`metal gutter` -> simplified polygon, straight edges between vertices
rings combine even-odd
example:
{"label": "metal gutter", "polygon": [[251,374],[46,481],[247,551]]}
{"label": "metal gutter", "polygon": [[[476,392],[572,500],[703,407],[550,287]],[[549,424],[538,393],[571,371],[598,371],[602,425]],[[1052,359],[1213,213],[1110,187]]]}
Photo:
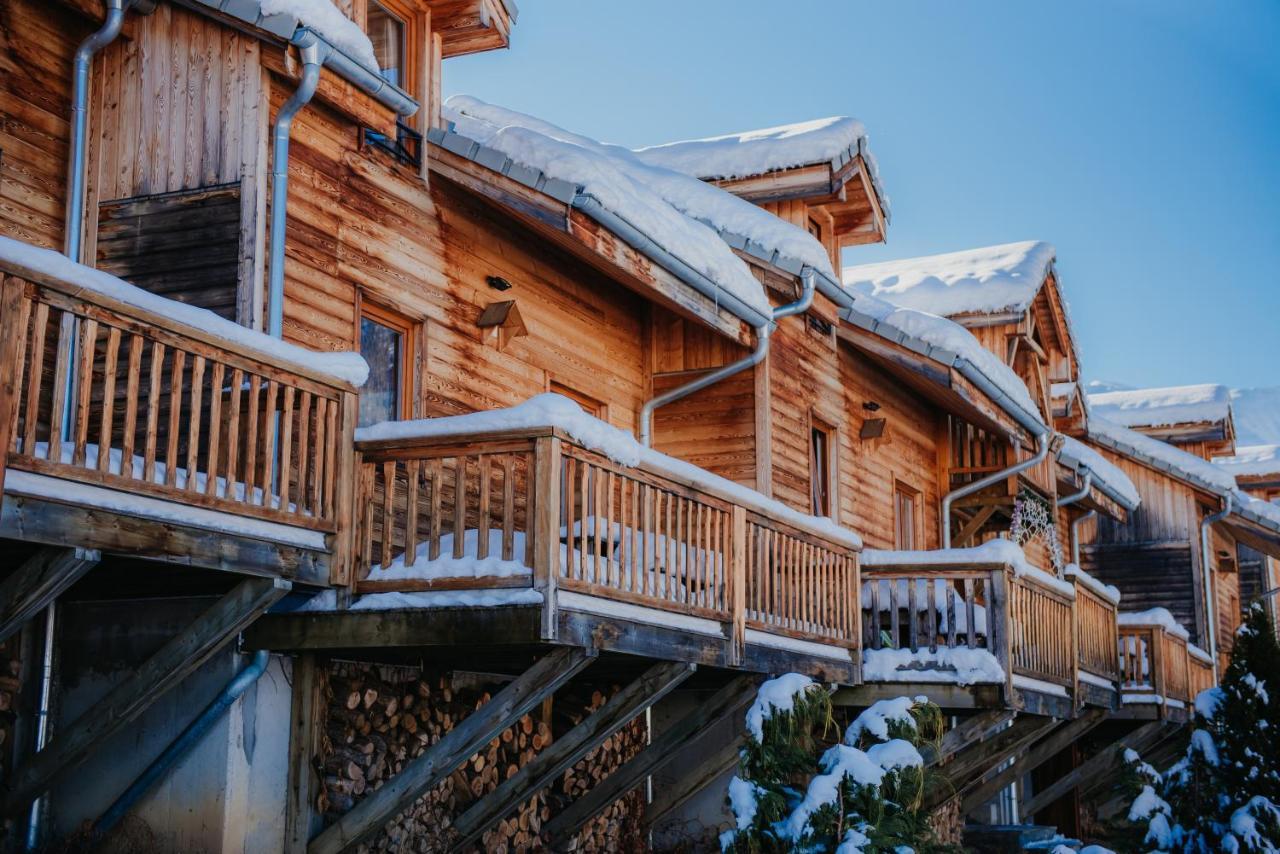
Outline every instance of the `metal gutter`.
{"label": "metal gutter", "polygon": [[1216,683],[1218,673],[1218,658],[1216,648],[1216,616],[1217,610],[1213,584],[1213,571],[1210,556],[1210,536],[1212,526],[1226,518],[1232,513],[1235,495],[1228,493],[1225,497],[1225,504],[1221,511],[1205,517],[1200,524],[1201,558],[1205,603],[1205,616],[1207,631],[1208,647],[1207,651],[1213,659],[1213,669]]}
{"label": "metal gutter", "polygon": [[1095,472],[1083,461],[1070,456],[1065,447],[1058,450],[1058,461],[1066,465],[1077,473],[1082,473],[1093,478],[1092,485],[1129,512],[1135,511],[1140,505],[1118,491],[1102,477],[1099,473]]}
{"label": "metal gutter", "polygon": [[314,29],[307,26],[299,26],[290,39],[290,43],[300,48],[308,47],[318,41],[328,47],[323,57],[323,65],[402,117],[412,116],[419,108],[419,104],[409,94],[358,62]]}
{"label": "metal gutter", "polygon": [[[1076,503],[1089,495],[1093,484],[1093,472],[1087,468],[1083,468],[1083,481],[1081,490],[1059,498],[1055,502],[1055,510]],[[1096,511],[1091,510],[1073,520],[1070,525],[1070,540],[1071,562],[1079,567],[1080,544],[1079,539],[1079,526],[1083,520],[1095,517]]]}

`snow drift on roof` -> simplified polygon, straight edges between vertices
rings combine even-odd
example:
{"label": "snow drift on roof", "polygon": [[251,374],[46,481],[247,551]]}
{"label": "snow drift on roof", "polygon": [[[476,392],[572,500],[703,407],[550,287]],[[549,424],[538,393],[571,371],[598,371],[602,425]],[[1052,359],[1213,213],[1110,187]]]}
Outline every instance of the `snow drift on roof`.
{"label": "snow drift on roof", "polygon": [[297,19],[300,24],[311,28],[350,57],[376,74],[379,68],[370,39],[355,22],[348,18],[329,0],[257,0],[262,15],[286,15]]}
{"label": "snow drift on roof", "polygon": [[1120,453],[1132,456],[1135,452],[1140,458],[1144,457],[1172,470],[1173,476],[1192,481],[1203,488],[1224,495],[1235,490],[1236,486],[1233,476],[1220,467],[1167,443],[1120,425],[1095,412],[1089,422],[1089,434],[1106,446],[1116,446]]}
{"label": "snow drift on roof", "polygon": [[1280,444],[1280,387],[1259,387],[1255,388],[1232,389],[1230,393],[1238,443],[1244,445]]}
{"label": "snow drift on roof", "polygon": [[856,293],[871,294],[899,306],[946,316],[973,313],[1021,312],[1031,304],[1052,267],[1057,250],[1046,242],[1028,241],[923,257],[856,266],[844,269],[843,278],[846,288]]}
{"label": "snow drift on roof", "polygon": [[703,179],[732,179],[757,176],[768,172],[833,161],[850,149],[857,150],[866,137],[865,125],[855,119],[847,117],[830,117],[792,124],[697,139],[679,141],[636,149],[636,154],[647,163]]}
{"label": "snow drift on roof", "polygon": [[[761,288],[744,264],[727,248],[718,234],[706,235],[707,225],[716,232],[733,232],[836,279],[826,249],[807,232],[732,194],[680,173],[645,164],[626,148],[599,142],[537,118],[459,94],[447,100],[445,116],[454,122],[456,131],[550,176],[581,185],[608,207],[629,218],[629,212],[611,206],[628,206],[628,196],[638,196],[635,206],[644,198],[675,210],[684,229],[701,241],[712,241],[713,247],[700,249],[699,253],[733,261],[734,277],[750,279],[749,287],[760,295],[754,301],[739,297],[754,306],[764,299]],[[673,244],[685,236],[662,233],[649,235],[691,265],[693,260],[680,254]],[[538,143],[539,136],[559,145]],[[586,188],[588,177],[594,177],[591,188]],[[556,161],[554,171],[543,167]],[[548,150],[536,151],[535,143]]]}
{"label": "snow drift on roof", "polygon": [[1091,447],[1069,436],[1063,436],[1064,441],[1058,455],[1060,460],[1075,469],[1084,468],[1092,472],[1095,485],[1131,510],[1136,509],[1141,501],[1140,495],[1129,477],[1120,469]]}
{"label": "snow drift on roof", "polygon": [[894,305],[876,297],[864,293],[854,295],[853,310],[873,320],[878,326],[871,331],[888,337],[891,329],[952,354],[969,362],[1006,396],[1012,404],[1016,406],[1042,429],[1048,429],[1024,382],[1016,373],[982,345],[968,330],[953,321],[919,310]]}
{"label": "snow drift on roof", "polygon": [[1224,386],[1212,384],[1202,384],[1174,387],[1115,391],[1089,395],[1091,412],[1126,427],[1153,427],[1202,422],[1214,422],[1226,420],[1231,414],[1231,396]]}
{"label": "snow drift on roof", "polygon": [[1280,443],[1238,447],[1234,456],[1214,459],[1213,463],[1221,467],[1234,476],[1256,476],[1280,473]]}
{"label": "snow drift on roof", "polygon": [[129,305],[164,316],[217,337],[233,347],[242,349],[269,363],[327,374],[337,380],[359,387],[367,380],[368,366],[362,356],[352,352],[317,352],[293,345],[228,320],[210,311],[151,293],[105,272],[76,263],[59,253],[0,236],[0,260],[14,266],[18,272],[24,269],[75,285]]}

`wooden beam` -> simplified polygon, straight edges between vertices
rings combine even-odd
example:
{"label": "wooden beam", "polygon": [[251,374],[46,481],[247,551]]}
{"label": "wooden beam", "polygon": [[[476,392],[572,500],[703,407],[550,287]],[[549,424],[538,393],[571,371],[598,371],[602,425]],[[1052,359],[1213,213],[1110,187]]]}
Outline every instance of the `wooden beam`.
{"label": "wooden beam", "polygon": [[278,579],[249,578],[241,582],[203,613],[191,624],[75,720],[56,734],[51,742],[18,771],[4,803],[4,814],[14,815],[47,790],[59,776],[78,765],[99,745],[138,717],[158,699],[202,665],[245,627],[290,590],[290,582]]}
{"label": "wooden beam", "polygon": [[745,675],[733,679],[708,700],[653,739],[650,745],[603,780],[544,826],[544,836],[552,850],[561,847],[594,816],[637,785],[645,778],[679,755],[681,749],[719,721],[736,713],[751,701],[756,691],[756,676]]}
{"label": "wooden beam", "polygon": [[974,809],[989,800],[1023,775],[1030,773],[1102,723],[1107,718],[1106,711],[1095,709],[1087,712],[1082,716],[1059,727],[1017,759],[1009,766],[977,786],[964,796],[961,806],[961,816],[966,815]]}
{"label": "wooden beam", "polygon": [[331,854],[351,850],[381,830],[390,819],[456,770],[462,763],[595,660],[596,651],[580,648],[561,647],[546,655],[451,730],[425,752],[405,765],[402,770],[318,835],[308,846],[308,854]]}
{"label": "wooden beam", "polygon": [[993,730],[1013,719],[1016,713],[1008,709],[987,710],[968,718],[944,734],[939,746],[925,745],[920,750],[926,768],[946,762],[973,742],[982,740]]}
{"label": "wooden beam", "polygon": [[666,816],[703,790],[707,786],[738,765],[745,732],[735,734],[714,754],[672,784],[663,786],[655,792],[653,800],[646,809],[642,819],[647,829],[655,826]]}
{"label": "wooden beam", "polygon": [[53,602],[100,561],[100,552],[80,549],[42,548],[0,583],[0,644],[5,641],[21,628],[23,624]]}
{"label": "wooden beam", "polygon": [[[887,682],[883,683],[867,683],[853,687],[838,688],[832,696],[833,705],[864,708],[879,700],[892,699],[909,694],[923,694],[945,710],[1004,709],[1005,705],[1001,684],[985,684],[962,686],[943,683],[929,683]],[[864,573],[863,579],[872,577]]]}
{"label": "wooden beam", "polygon": [[964,526],[954,537],[954,542],[958,548],[967,542],[983,527],[1000,508],[996,505],[989,505],[980,509]]}
{"label": "wooden beam", "polygon": [[361,611],[272,614],[255,623],[245,634],[245,649],[298,650],[326,650],[372,648],[455,646],[460,643],[482,643],[488,645],[537,644],[540,637],[541,607],[536,605],[486,608],[414,609],[395,611]]}
{"label": "wooden beam", "polygon": [[517,773],[504,781],[490,793],[476,802],[451,824],[458,835],[450,849],[456,852],[466,849],[494,825],[544,787],[551,783],[567,769],[692,675],[696,668],[694,664],[666,662],[650,667],[641,677],[613,696],[600,708],[521,767]]}
{"label": "wooden beam", "polygon": [[988,739],[976,742],[956,755],[952,761],[940,767],[938,772],[927,783],[922,802],[924,812],[930,812],[956,795],[961,794],[977,779],[1059,723],[1056,719],[1019,715],[1010,726]]}
{"label": "wooden beam", "polygon": [[1024,819],[1043,809],[1083,782],[1094,779],[1108,771],[1126,748],[1140,749],[1141,745],[1158,736],[1166,724],[1160,720],[1145,724],[1107,747],[1020,805],[1019,814]]}
{"label": "wooden beam", "polygon": [[304,653],[295,658],[292,673],[292,694],[285,823],[284,854],[305,854],[315,817],[314,806],[319,789],[315,765],[322,714],[324,710],[319,677],[320,664],[315,653]]}

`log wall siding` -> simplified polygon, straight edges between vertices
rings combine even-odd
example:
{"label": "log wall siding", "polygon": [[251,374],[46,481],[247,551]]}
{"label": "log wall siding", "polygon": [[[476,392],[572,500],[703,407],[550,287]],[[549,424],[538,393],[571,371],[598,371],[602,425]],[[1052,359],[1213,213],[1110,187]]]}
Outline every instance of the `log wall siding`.
{"label": "log wall siding", "polygon": [[1141,498],[1141,504],[1123,523],[1102,516],[1097,524],[1097,544],[1132,544],[1170,540],[1192,540],[1198,538],[1199,513],[1192,488],[1127,458],[1095,446],[1104,457],[1119,467],[1132,480]]}
{"label": "log wall siding", "polygon": [[1116,586],[1122,592],[1121,611],[1140,611],[1155,607],[1165,607],[1190,632],[1194,643],[1199,643],[1195,603],[1198,587],[1192,555],[1193,544],[1189,541],[1130,545],[1087,546],[1081,550],[1083,569],[1104,583]]}
{"label": "log wall siding", "polygon": [[[938,466],[940,440],[945,441],[943,414],[871,363],[866,357],[843,345],[839,353],[839,380],[847,421],[842,437],[839,498],[842,525],[863,535],[867,548],[895,549],[894,485],[899,480],[919,491],[916,521],[917,549],[931,549],[939,547],[938,519],[940,498]],[[882,438],[864,440],[858,437],[865,417],[885,418],[887,422]],[[880,409],[871,414],[862,408],[867,400],[880,404]]]}
{"label": "log wall siding", "polygon": [[[285,338],[320,349],[354,349],[358,300],[363,299],[397,311],[412,321],[426,324],[417,415],[430,417],[513,405],[548,389],[554,381],[607,404],[607,419],[623,429],[634,429],[645,389],[647,317],[644,300],[534,237],[441,178],[426,187],[416,174],[356,148],[355,130],[347,119],[316,103],[296,119],[291,155],[285,314]],[[529,333],[499,350],[475,324],[487,303],[515,299]],[[486,276],[502,276],[514,286],[499,293],[486,284]],[[273,110],[287,97],[287,87],[272,86]]]}
{"label": "log wall siding", "polygon": [[71,70],[76,45],[97,26],[60,4],[0,0],[0,234],[44,247],[58,249],[63,245],[64,200],[68,153]]}

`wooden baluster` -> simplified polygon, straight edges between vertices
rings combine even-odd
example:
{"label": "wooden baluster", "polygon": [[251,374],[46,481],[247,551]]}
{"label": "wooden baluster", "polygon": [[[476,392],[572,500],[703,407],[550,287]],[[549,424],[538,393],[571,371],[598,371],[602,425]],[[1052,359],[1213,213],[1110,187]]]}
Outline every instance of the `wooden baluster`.
{"label": "wooden baluster", "polygon": [[122,447],[121,476],[131,479],[134,475],[134,454],[137,425],[142,352],[144,340],[140,334],[131,334],[126,376],[126,397]]}
{"label": "wooden baluster", "polygon": [[938,647],[937,643],[938,629],[938,616],[937,599],[939,592],[937,579],[931,578],[926,581],[926,594],[928,598],[927,627],[930,652],[936,653]]}
{"label": "wooden baluster", "polygon": [[261,458],[262,505],[269,507],[273,504],[272,495],[275,488],[273,475],[276,461],[277,420],[276,411],[278,402],[279,384],[273,380],[267,380],[263,421],[263,434]]}
{"label": "wooden baluster", "polygon": [[236,501],[236,486],[238,479],[240,452],[240,427],[245,378],[242,369],[233,368],[229,385],[229,398],[227,449],[225,472],[224,499]]}
{"label": "wooden baluster", "polygon": [[[31,338],[27,352],[30,358],[30,369],[26,380],[25,399],[25,410],[23,420],[23,432],[21,438],[21,451],[24,456],[36,458],[37,428],[39,417],[39,406],[43,391],[43,374],[44,350],[49,308],[46,303],[38,302],[31,309],[31,303],[22,300],[33,317]],[[54,417],[51,412],[51,422]]]}
{"label": "wooden baluster", "polygon": [[564,577],[581,578],[583,567],[582,539],[575,529],[583,524],[578,517],[578,502],[585,499],[580,491],[578,482],[579,472],[578,460],[574,457],[566,454],[564,459],[566,488],[563,498],[565,504],[566,564],[564,571]]}
{"label": "wooden baluster", "polygon": [[382,522],[382,535],[380,565],[384,571],[389,568],[393,560],[395,508],[394,507],[396,483],[396,461],[384,461],[381,465],[381,475],[383,483]]}
{"label": "wooden baluster", "polygon": [[[879,579],[872,577],[867,583],[870,602],[871,618],[869,622],[870,633],[867,639],[867,644],[873,649],[880,650],[882,646],[881,631],[882,620],[881,587]],[[895,602],[894,588],[897,582],[891,579],[889,591],[891,603]]]}
{"label": "wooden baluster", "polygon": [[[96,354],[97,321],[85,317],[81,322],[81,335],[79,347],[76,392],[76,402],[73,435],[74,439],[72,464],[76,466],[84,466],[86,461],[88,428],[89,424],[94,362]],[[99,449],[104,453],[109,453],[109,449]]]}
{"label": "wooden baluster", "polygon": [[327,508],[323,501],[325,489],[325,481],[331,477],[331,471],[326,467],[329,420],[329,411],[333,407],[328,399],[318,396],[314,402],[315,426],[313,442],[314,452],[312,464],[312,512],[317,517],[324,517]]}
{"label": "wooden baluster", "polygon": [[[440,458],[431,458],[428,462],[431,486],[431,502],[428,555],[431,562],[439,558],[441,551],[442,523],[442,462]],[[530,538],[527,533],[526,540]]]}
{"label": "wooden baluster", "polygon": [[[206,485],[205,494],[211,497],[217,495],[217,489],[222,423],[222,392],[225,375],[225,365],[220,362],[214,362],[210,389],[211,393],[206,471]],[[288,497],[287,479],[282,490],[284,502],[287,508]],[[290,395],[289,400],[291,406],[292,399]]]}
{"label": "wooden baluster", "polygon": [[334,498],[336,482],[338,445],[340,438],[338,419],[340,404],[338,400],[326,402],[326,430],[324,436],[325,440],[322,447],[325,473],[319,506],[316,511],[317,515],[326,518],[333,516]]}
{"label": "wooden baluster", "polygon": [[169,400],[169,414],[167,430],[165,485],[176,488],[177,480],[177,471],[180,466],[180,460],[178,455],[185,370],[186,352],[182,350],[173,350],[171,362]]}
{"label": "wooden baluster", "polygon": [[117,376],[118,354],[121,337],[121,330],[115,327],[109,327],[104,363],[102,408],[99,426],[97,463],[97,471],[108,472],[110,468],[110,452],[113,446],[113,430],[115,391]]}
{"label": "wooden baluster", "polygon": [[604,505],[602,523],[606,539],[604,548],[605,552],[605,572],[603,583],[607,586],[614,586],[615,565],[614,506],[614,496],[615,476],[613,470],[609,468],[604,483]]}
{"label": "wooden baluster", "polygon": [[490,492],[491,484],[491,468],[489,454],[480,454],[477,461],[479,482],[477,546],[477,558],[484,561],[489,555],[489,534],[491,526]]}
{"label": "wooden baluster", "polygon": [[299,408],[297,492],[297,499],[296,503],[299,513],[305,513],[309,508],[314,515],[315,509],[308,503],[308,478],[310,474],[310,460],[312,452],[311,439],[311,426],[313,395],[305,391],[300,392]]}
{"label": "wooden baluster", "polygon": [[956,591],[953,582],[944,582],[946,602],[947,639],[946,644],[948,648],[955,648],[957,644],[957,631],[956,622],[957,618],[956,603]]}
{"label": "wooden baluster", "polygon": [[405,462],[406,476],[406,509],[404,559],[405,567],[412,567],[416,561],[419,514],[419,496],[421,461],[417,459],[410,459]]}
{"label": "wooden baluster", "polygon": [[[291,482],[293,467],[292,463],[293,451],[293,425],[295,413],[295,388],[291,386],[284,386],[281,417],[278,487],[279,507],[282,512],[291,513],[290,506]],[[210,470],[213,470],[213,445],[211,444]],[[215,368],[215,378],[220,371],[220,365]],[[215,394],[215,402],[221,396]],[[211,435],[216,437],[216,431]],[[408,565],[408,554],[406,560]]]}
{"label": "wooden baluster", "polygon": [[[531,450],[523,455],[526,462],[527,482],[528,486],[525,496],[527,531],[524,560],[526,565],[535,569],[535,538],[533,534],[535,528],[534,523],[539,501],[543,500],[534,487],[536,467],[535,451]],[[559,455],[560,442],[549,442],[548,452],[554,450],[556,455]]]}
{"label": "wooden baluster", "polygon": [[454,475],[453,544],[453,559],[461,559],[465,554],[465,546],[467,491],[467,480],[468,457],[460,455],[455,458]]}
{"label": "wooden baluster", "polygon": [[652,503],[652,491],[647,483],[639,482],[640,533],[638,566],[640,574],[639,590],[642,595],[650,595],[651,581],[656,559],[654,553],[654,515]]}
{"label": "wooden baluster", "polygon": [[249,375],[248,410],[246,421],[245,458],[243,485],[243,501],[247,504],[254,504],[255,471],[258,459],[258,427],[260,404],[259,400],[261,384],[261,378],[256,375]]}
{"label": "wooden baluster", "polygon": [[362,486],[361,490],[362,496],[361,504],[363,523],[362,554],[362,566],[366,573],[372,564],[373,529],[374,509],[374,487],[376,475],[376,464],[366,463],[362,468],[361,474]]}
{"label": "wooden baluster", "polygon": [[514,471],[514,461],[510,454],[504,454],[502,461],[503,473],[503,519],[502,560],[507,561],[514,560],[514,540],[515,524],[514,501],[515,494]]}
{"label": "wooden baluster", "polygon": [[53,381],[48,444],[48,459],[55,463],[62,463],[61,449],[63,440],[64,416],[68,406],[68,385],[71,374],[71,364],[75,331],[75,316],[68,311],[63,311],[60,318]]}
{"label": "wooden baluster", "polygon": [[190,407],[188,425],[186,464],[187,477],[185,485],[186,489],[194,491],[198,490],[197,476],[203,402],[203,384],[205,365],[205,358],[197,354],[193,356],[191,376]]}

